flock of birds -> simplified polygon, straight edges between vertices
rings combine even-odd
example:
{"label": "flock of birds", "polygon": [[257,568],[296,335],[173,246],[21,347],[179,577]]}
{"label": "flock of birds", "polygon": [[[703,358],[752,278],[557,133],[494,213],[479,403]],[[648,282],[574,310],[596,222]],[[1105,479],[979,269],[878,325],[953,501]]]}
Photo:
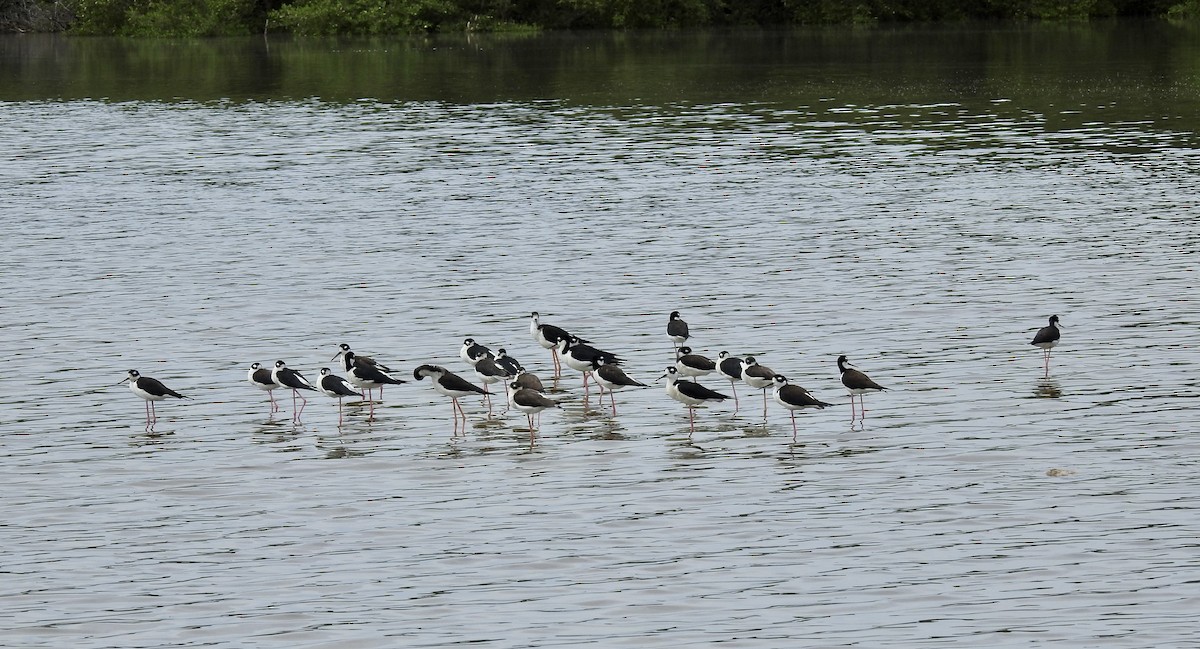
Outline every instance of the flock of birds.
{"label": "flock of birds", "polygon": [[[774,400],[791,413],[793,433],[797,435],[796,411],[832,406],[751,357],[737,358],[722,350],[715,361],[695,352],[685,344],[690,337],[689,327],[676,310],[669,315],[665,332],[675,346],[675,360],[657,380],[666,379],[666,394],[688,408],[690,432],[695,433],[695,408],[707,402],[719,402],[734,398],[736,412],[741,409],[735,386],[739,381],[763,392],[763,421],[767,419],[767,390],[773,387]],[[509,406],[526,414],[532,443],[536,429],[534,418],[547,409],[561,407],[559,402],[549,397],[542,381],[502,348],[495,352],[467,337],[459,351],[460,358],[471,367],[480,384],[476,384],[440,365],[422,364],[411,373],[416,380],[430,379],[434,390],[451,399],[456,434],[461,416],[464,432],[468,418],[458,399],[474,395],[481,396],[488,406],[488,418],[492,418],[491,385],[503,383]],[[369,420],[374,418],[375,389],[381,401],[384,386],[407,383],[380,361],[356,354],[344,342],[331,360],[339,360],[346,377],[340,376],[327,367],[321,368],[315,385],[280,359],[270,369],[253,362],[246,375],[250,384],[268,393],[272,414],[282,410],[272,393],[277,389],[289,389],[293,397],[293,420],[298,422],[307,402],[302,391],[319,391],[339,400],[339,427],[342,423],[342,398],[359,396],[370,408]],[[589,392],[589,379],[599,386],[601,407],[607,390],[613,415],[617,416],[614,392],[629,387],[649,387],[625,374],[620,356],[595,347],[557,326],[542,323],[537,312],[531,313],[530,334],[539,345],[551,352],[555,378],[560,377],[562,363],[582,374],[585,409]],[[836,359],[841,381],[851,397],[851,422],[865,417],[863,395],[887,389],[850,364],[844,354]],[[131,392],[146,401],[146,426],[149,431],[157,419],[154,403],[170,397],[185,399],[189,398],[132,369],[122,383],[128,381]],[[1029,343],[1043,350],[1045,372],[1048,376],[1050,350],[1060,342],[1059,317],[1054,314]],[[729,381],[732,397],[700,384],[697,379],[715,372]]]}

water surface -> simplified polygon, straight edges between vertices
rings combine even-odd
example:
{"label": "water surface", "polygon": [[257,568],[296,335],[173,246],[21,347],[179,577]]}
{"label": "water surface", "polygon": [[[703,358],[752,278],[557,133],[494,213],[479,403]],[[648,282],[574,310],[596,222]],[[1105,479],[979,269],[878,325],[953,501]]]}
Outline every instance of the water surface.
{"label": "water surface", "polygon": [[[6,646],[412,647],[475,643],[491,646],[962,646],[1180,646],[1196,642],[1196,311],[1197,43],[1193,33],[1149,22],[1090,26],[495,38],[327,43],[279,41],[151,42],[15,37],[0,40],[5,237],[0,342],[12,358],[2,395],[4,573],[0,633]],[[697,352],[751,354],[836,407],[801,415],[795,440],[787,413],[740,385],[739,402],[702,408],[691,436],[685,411],[655,387],[618,395],[618,415],[582,403],[579,375],[568,370],[532,447],[521,414],[494,418],[469,399],[470,428],[454,435],[448,403],[423,382],[389,388],[373,422],[355,405],[339,430],[335,402],[316,394],[296,426],[243,380],[249,363],[283,359],[314,376],[344,342],[402,368],[432,361],[471,376],[456,354],[464,336],[507,349],[548,380],[550,358],[527,334],[530,310],[627,357],[629,373],[650,383],[671,358],[666,315],[677,308],[690,323]],[[833,359],[844,353],[890,391],[867,397],[867,418],[852,425]],[[132,366],[195,399],[159,403],[159,423],[147,432],[140,401],[117,383]],[[1047,377],[1029,338],[1055,312],[1066,326]]]}

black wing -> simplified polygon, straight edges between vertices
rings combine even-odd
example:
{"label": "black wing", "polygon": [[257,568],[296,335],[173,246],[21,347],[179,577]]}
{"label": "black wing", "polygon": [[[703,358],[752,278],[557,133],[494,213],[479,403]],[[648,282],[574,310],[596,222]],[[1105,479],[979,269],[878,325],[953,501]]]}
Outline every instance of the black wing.
{"label": "black wing", "polygon": [[793,385],[784,385],[779,389],[782,400],[793,405],[823,408],[833,405],[818,400],[814,397],[805,389],[799,386]]}
{"label": "black wing", "polygon": [[690,381],[680,381],[676,383],[676,388],[684,395],[695,399],[712,400],[720,401],[731,398],[721,393],[717,392],[697,383]]}
{"label": "black wing", "polygon": [[513,403],[520,406],[533,407],[542,407],[546,408],[559,406],[557,402],[546,397],[540,393],[531,389],[524,388],[517,391],[513,397]]}
{"label": "black wing", "polygon": [[721,372],[736,379],[740,379],[742,375],[741,359],[732,357],[728,357],[719,363],[719,367]]}
{"label": "black wing", "polygon": [[687,366],[703,370],[712,370],[716,368],[715,362],[704,356],[696,354],[687,354],[679,357],[678,361]]}
{"label": "black wing", "polygon": [[440,379],[440,383],[444,388],[449,390],[473,392],[481,394],[488,394],[487,391],[455,374],[447,371],[443,375]]}
{"label": "black wing", "polygon": [[401,384],[406,382],[406,381],[392,377],[374,366],[357,364],[352,371],[357,376],[365,381],[383,384]]}
{"label": "black wing", "polygon": [[320,383],[323,390],[342,396],[359,396],[359,392],[352,387],[344,378],[331,374],[321,378]]}
{"label": "black wing", "polygon": [[147,377],[139,377],[138,382],[138,387],[155,396],[171,396],[177,398],[188,398],[167,387],[159,381],[153,378]]}

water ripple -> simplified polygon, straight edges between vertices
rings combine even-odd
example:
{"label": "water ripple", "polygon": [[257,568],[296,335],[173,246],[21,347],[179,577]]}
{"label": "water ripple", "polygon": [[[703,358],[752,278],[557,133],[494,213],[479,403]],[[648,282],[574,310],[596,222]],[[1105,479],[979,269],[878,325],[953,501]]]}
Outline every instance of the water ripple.
{"label": "water ripple", "polygon": [[[7,378],[3,401],[6,638],[21,646],[435,646],[471,642],[502,646],[780,646],[957,646],[966,641],[1144,647],[1194,643],[1195,540],[1195,308],[1194,138],[1140,121],[1084,122],[997,102],[778,107],[768,103],[585,107],[557,103],[77,103],[2,104],[10,147],[0,171],[18,227],[2,239],[7,295],[0,338],[24,373]],[[507,349],[547,379],[551,358],[527,336],[530,310],[627,356],[629,373],[649,383],[672,358],[663,330],[669,310],[684,311],[698,352],[753,354],[836,407],[797,416],[799,435],[773,402],[763,425],[761,394],[741,385],[737,417],[728,403],[698,409],[696,434],[660,385],[618,394],[618,417],[583,397],[578,375],[567,371],[534,445],[516,412],[483,426],[486,409],[467,398],[468,431],[453,433],[448,402],[422,382],[388,388],[370,423],[364,405],[349,402],[341,429],[333,400],[311,396],[301,425],[290,423],[290,395],[273,418],[263,394],[243,384],[247,364],[283,358],[314,376],[343,341],[404,368],[435,361],[470,376],[456,355],[464,336]],[[867,397],[868,417],[852,426],[833,358],[844,352],[891,391]],[[140,403],[117,383],[132,366],[195,398],[158,404],[159,424],[145,431]],[[1028,339],[1052,312],[1067,325],[1047,378]]]}

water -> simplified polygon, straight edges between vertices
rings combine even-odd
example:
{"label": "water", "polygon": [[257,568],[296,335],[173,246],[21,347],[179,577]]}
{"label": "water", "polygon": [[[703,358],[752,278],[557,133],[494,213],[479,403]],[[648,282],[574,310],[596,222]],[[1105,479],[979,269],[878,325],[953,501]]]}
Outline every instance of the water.
{"label": "water", "polygon": [[[786,34],[591,36],[324,46],[310,43],[145,43],[5,38],[0,100],[5,229],[0,343],[11,363],[0,400],[3,471],[0,637],[10,647],[212,646],[313,647],[783,646],[1180,646],[1194,643],[1197,596],[1196,285],[1197,39],[1158,25],[1120,24],[1053,28],[790,32]],[[751,354],[837,407],[801,415],[795,441],[787,413],[740,386],[741,412],[726,404],[701,408],[691,437],[685,410],[654,388],[618,393],[618,416],[583,405],[578,375],[568,369],[533,445],[518,413],[489,422],[479,402],[466,400],[470,428],[455,436],[448,403],[422,382],[389,388],[372,424],[357,405],[339,430],[335,401],[314,395],[297,426],[244,381],[248,364],[282,359],[314,376],[344,342],[402,368],[433,361],[470,376],[456,354],[464,337],[505,348],[547,379],[550,357],[528,337],[529,311],[629,357],[628,373],[650,382],[672,357],[664,326],[674,308],[690,322],[697,352]],[[867,418],[852,425],[834,361],[842,352],[891,391],[867,397]],[[159,423],[145,431],[141,401],[116,384],[133,367],[195,399],[158,403]],[[1055,312],[1065,326],[1047,378],[1029,338]],[[202,73],[256,69],[262,77]]]}

